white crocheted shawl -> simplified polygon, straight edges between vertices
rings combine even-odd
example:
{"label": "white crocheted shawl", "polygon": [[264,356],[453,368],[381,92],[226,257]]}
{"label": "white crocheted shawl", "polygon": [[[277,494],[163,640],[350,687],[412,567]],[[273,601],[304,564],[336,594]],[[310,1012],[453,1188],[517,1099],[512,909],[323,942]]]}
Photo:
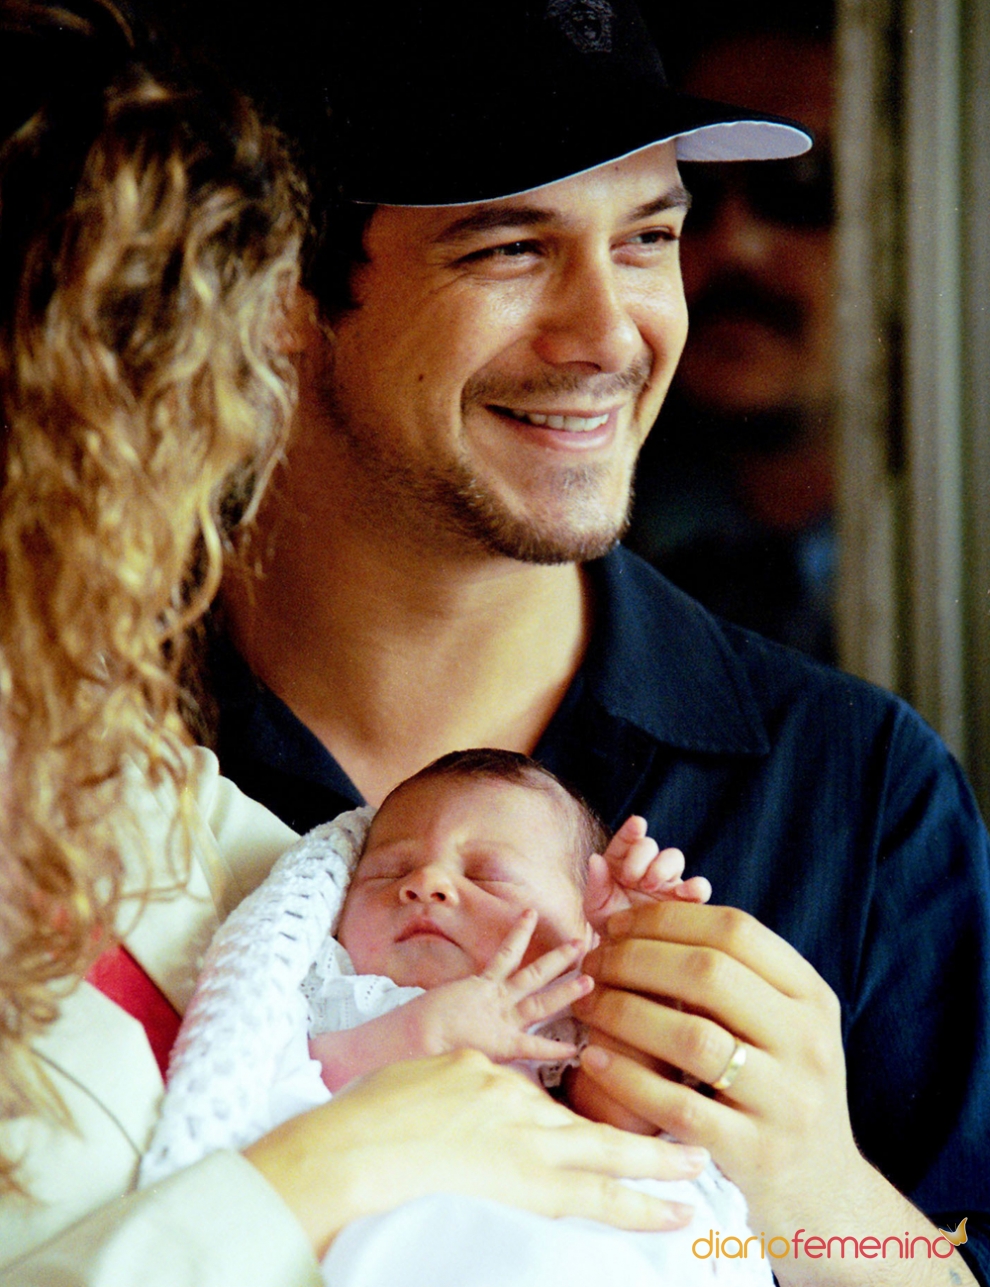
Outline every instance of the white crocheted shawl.
{"label": "white crocheted shawl", "polygon": [[167,1092],[151,1146],[142,1163],[139,1184],[148,1185],[220,1148],[241,1148],[269,1130],[268,1095],[277,1075],[279,1055],[295,1033],[308,1027],[304,984],[318,958],[330,947],[350,878],[362,850],[374,809],[367,806],[341,815],[307,834],[277,861],[265,882],[239,905],[215,936],[171,1057]]}

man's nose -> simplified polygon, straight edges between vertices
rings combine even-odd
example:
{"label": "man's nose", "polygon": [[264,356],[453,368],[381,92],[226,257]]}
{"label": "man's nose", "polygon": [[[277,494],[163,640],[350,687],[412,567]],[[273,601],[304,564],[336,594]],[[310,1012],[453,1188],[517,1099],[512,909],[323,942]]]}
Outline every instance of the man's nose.
{"label": "man's nose", "polygon": [[615,373],[627,370],[643,355],[645,343],[622,290],[619,278],[621,272],[607,252],[586,252],[576,256],[561,268],[547,294],[539,332],[533,347],[544,361],[555,366],[580,365],[591,371]]}
{"label": "man's nose", "polygon": [[414,870],[402,882],[399,893],[401,903],[406,904],[419,902],[428,903],[452,903],[458,901],[456,884],[442,867],[436,864],[430,864]]}

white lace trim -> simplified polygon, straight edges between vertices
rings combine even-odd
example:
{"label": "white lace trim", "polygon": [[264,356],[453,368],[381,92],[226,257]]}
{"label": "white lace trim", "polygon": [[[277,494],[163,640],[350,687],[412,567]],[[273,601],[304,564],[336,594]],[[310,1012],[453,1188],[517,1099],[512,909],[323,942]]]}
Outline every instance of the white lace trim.
{"label": "white lace trim", "polygon": [[387,977],[374,975],[357,975],[346,949],[333,937],[329,937],[321,946],[310,970],[302,985],[302,992],[308,1003],[308,1035],[312,1037],[327,1032],[337,1032],[353,1028],[387,1013],[423,994],[424,988],[409,986],[400,986]]}

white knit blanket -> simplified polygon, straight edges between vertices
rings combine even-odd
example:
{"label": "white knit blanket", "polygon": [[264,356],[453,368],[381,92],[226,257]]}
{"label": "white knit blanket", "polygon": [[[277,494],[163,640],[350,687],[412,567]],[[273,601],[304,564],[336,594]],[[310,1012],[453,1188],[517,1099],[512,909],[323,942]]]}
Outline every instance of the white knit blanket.
{"label": "white knit blanket", "polygon": [[297,1033],[309,1027],[303,985],[315,962],[330,947],[351,874],[361,853],[374,810],[368,806],[341,815],[307,834],[277,861],[266,881],[237,907],[215,936],[172,1054],[167,1089],[158,1126],[141,1167],[139,1185],[149,1185],[221,1148],[242,1149],[272,1128],[268,1095],[279,1074],[278,1059]]}

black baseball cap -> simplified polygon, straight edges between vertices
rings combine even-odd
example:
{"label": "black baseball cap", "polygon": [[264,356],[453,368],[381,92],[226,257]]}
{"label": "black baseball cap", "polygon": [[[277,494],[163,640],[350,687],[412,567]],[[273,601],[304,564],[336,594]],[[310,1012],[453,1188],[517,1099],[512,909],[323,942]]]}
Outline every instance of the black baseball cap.
{"label": "black baseball cap", "polygon": [[325,27],[326,86],[340,193],[351,201],[411,206],[468,204],[512,196],[595,168],[660,142],[675,141],[679,161],[777,160],[803,153],[813,144],[810,134],[797,122],[679,93],[670,88],[651,34],[632,0],[402,0],[398,3],[349,0]]}

